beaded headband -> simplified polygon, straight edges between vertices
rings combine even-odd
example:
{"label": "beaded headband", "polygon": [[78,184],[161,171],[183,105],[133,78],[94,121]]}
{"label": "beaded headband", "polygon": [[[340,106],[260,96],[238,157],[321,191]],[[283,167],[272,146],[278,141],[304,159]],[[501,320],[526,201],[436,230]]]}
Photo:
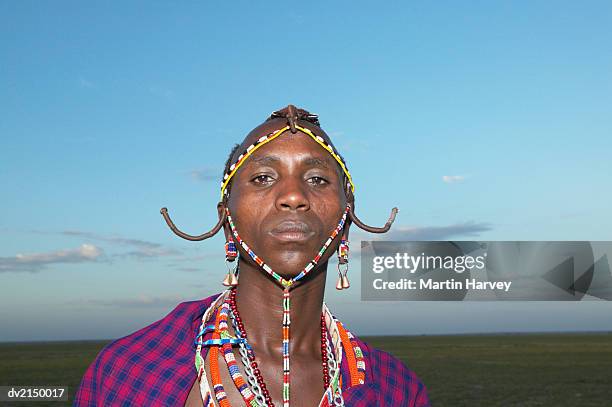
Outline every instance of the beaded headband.
{"label": "beaded headband", "polygon": [[[224,196],[227,192],[226,188],[231,179],[239,168],[250,155],[263,145],[273,140],[290,129],[290,125],[273,131],[261,137],[247,148],[238,158],[236,162],[229,167],[229,171],[225,174],[221,183],[221,200],[223,200]],[[310,130],[302,126],[296,125],[295,128],[310,136],[315,141],[331,154],[333,158],[337,161],[347,177],[352,192],[354,192],[354,185],[350,174],[346,165],[338,154],[334,150],[332,146],[321,137],[315,134]]]}

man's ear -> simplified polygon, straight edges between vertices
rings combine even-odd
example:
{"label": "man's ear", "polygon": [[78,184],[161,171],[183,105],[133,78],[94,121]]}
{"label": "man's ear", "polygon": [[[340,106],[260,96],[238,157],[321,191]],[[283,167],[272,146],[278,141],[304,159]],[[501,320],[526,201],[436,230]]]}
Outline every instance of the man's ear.
{"label": "man's ear", "polygon": [[349,234],[351,223],[350,219],[347,218],[345,222],[345,226],[343,229],[343,235],[342,235],[345,240],[349,241]]}
{"label": "man's ear", "polygon": [[354,197],[350,184],[346,179],[347,178],[343,177],[344,183],[344,191],[347,201],[353,203],[354,201]]}
{"label": "man's ear", "polygon": [[[217,205],[218,217],[221,218],[225,216],[226,214],[226,207],[227,203],[223,201],[220,201]],[[225,236],[225,240],[228,241],[231,236],[231,231],[229,228],[227,220],[223,225],[223,231]]]}
{"label": "man's ear", "polygon": [[225,204],[223,201],[219,201],[217,205],[217,209],[219,218],[224,215],[225,211]]}
{"label": "man's ear", "polygon": [[[344,226],[341,233],[340,239],[345,239],[343,240],[349,241],[349,233],[351,224],[351,220],[347,215]],[[338,251],[340,247],[340,242],[338,242],[338,246],[335,251]]]}
{"label": "man's ear", "polygon": [[[349,238],[349,234],[350,226],[352,225],[352,221],[350,217],[351,216],[347,216],[345,223],[345,226],[343,230],[343,238],[347,240],[348,242]],[[354,211],[355,205],[355,200],[354,196],[350,188],[347,191],[347,204],[350,204],[351,207]]]}

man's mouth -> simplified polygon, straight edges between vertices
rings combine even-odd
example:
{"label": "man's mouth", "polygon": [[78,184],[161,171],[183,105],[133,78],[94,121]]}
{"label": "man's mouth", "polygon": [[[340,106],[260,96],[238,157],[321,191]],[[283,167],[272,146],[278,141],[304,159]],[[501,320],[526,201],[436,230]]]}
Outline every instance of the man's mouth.
{"label": "man's mouth", "polygon": [[308,240],[315,234],[307,223],[295,220],[286,220],[275,226],[269,233],[275,238],[282,241],[291,242],[299,242]]}

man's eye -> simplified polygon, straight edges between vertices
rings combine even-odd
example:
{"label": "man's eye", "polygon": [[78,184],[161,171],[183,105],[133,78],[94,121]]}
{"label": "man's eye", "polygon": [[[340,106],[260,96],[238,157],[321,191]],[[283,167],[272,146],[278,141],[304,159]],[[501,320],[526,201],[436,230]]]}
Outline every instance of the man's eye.
{"label": "man's eye", "polygon": [[257,184],[267,184],[273,181],[273,179],[271,176],[263,174],[262,174],[254,177],[251,181]]}
{"label": "man's eye", "polygon": [[316,185],[322,185],[328,183],[328,182],[325,178],[317,176],[313,177],[312,177],[308,180],[311,184]]}

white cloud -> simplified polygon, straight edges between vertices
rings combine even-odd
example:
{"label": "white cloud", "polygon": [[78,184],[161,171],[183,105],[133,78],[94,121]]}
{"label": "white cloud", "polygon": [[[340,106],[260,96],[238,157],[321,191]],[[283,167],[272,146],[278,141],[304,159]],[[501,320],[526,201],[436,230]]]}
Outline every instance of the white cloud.
{"label": "white cloud", "polygon": [[425,226],[421,227],[401,226],[391,229],[385,236],[384,240],[395,240],[399,241],[410,240],[418,241],[437,240],[446,240],[452,237],[465,236],[479,236],[482,232],[486,232],[492,230],[492,226],[488,223],[469,221],[467,222],[443,226]]}
{"label": "white cloud", "polygon": [[80,231],[68,230],[60,233],[67,236],[74,236],[81,237],[93,240],[101,241],[124,247],[133,247],[134,249],[123,253],[115,254],[114,257],[127,258],[125,257],[141,259],[180,255],[182,253],[175,249],[164,247],[161,244],[143,240],[126,238],[118,236],[108,236],[100,235],[93,233]]}
{"label": "white cloud", "polygon": [[28,254],[17,254],[16,259],[21,262],[32,263],[66,262],[74,262],[83,259],[95,259],[101,255],[101,250],[96,246],[89,244],[82,244],[79,248],[75,249],[62,250],[53,252]]}
{"label": "white cloud", "polygon": [[456,183],[461,182],[465,180],[466,176],[460,175],[443,175],[442,178],[443,182],[448,183]]}
{"label": "white cloud", "polygon": [[100,260],[104,254],[102,249],[92,244],[83,244],[78,248],[39,253],[17,254],[13,257],[0,257],[0,272],[17,272],[24,271],[33,272],[42,270],[51,264],[63,264],[78,263],[95,262]]}
{"label": "white cloud", "polygon": [[92,89],[96,87],[96,85],[92,82],[88,80],[81,76],[78,80],[79,84],[82,88],[85,88]]}
{"label": "white cloud", "polygon": [[194,180],[207,182],[208,181],[216,181],[221,180],[221,176],[218,169],[208,168],[204,168],[200,169],[196,169],[189,172],[191,176]]}

